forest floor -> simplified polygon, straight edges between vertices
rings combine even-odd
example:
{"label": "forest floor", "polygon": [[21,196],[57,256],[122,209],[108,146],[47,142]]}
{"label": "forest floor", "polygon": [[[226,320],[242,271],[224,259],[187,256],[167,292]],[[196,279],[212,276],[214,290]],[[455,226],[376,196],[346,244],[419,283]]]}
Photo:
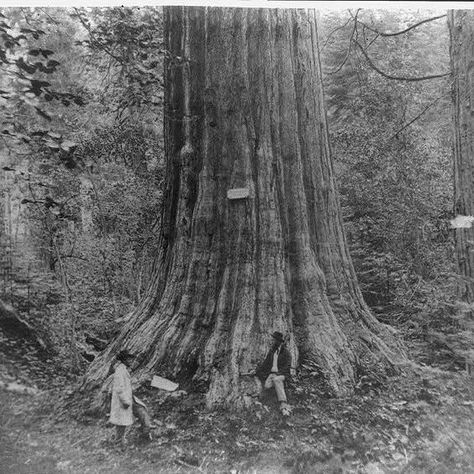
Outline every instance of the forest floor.
{"label": "forest floor", "polygon": [[157,424],[153,441],[142,445],[135,427],[130,430],[126,450],[119,449],[110,442],[114,428],[107,425],[107,420],[81,417],[67,408],[63,398],[74,391],[72,382],[63,376],[58,376],[51,362],[40,358],[33,347],[0,332],[0,382],[15,382],[40,389],[39,395],[29,395],[0,390],[0,473],[133,473],[182,472],[221,473],[364,473],[369,474],[392,473],[474,473],[474,381],[462,373],[414,363],[411,369],[380,384],[367,378],[352,397],[344,399],[323,398],[313,387],[297,386],[292,394],[293,415],[286,419],[281,418],[273,404],[259,405],[246,413],[207,412],[199,398],[185,395],[179,399],[164,395],[149,404]]}

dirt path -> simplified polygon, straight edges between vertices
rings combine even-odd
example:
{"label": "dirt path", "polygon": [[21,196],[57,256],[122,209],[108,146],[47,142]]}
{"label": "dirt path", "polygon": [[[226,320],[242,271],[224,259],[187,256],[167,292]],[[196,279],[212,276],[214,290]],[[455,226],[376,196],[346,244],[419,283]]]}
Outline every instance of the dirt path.
{"label": "dirt path", "polygon": [[[258,472],[289,472],[289,470],[272,462],[265,454],[253,456],[246,449],[243,457],[239,449],[235,452],[226,445],[225,441],[213,440],[211,444],[216,443],[215,449],[208,449],[202,430],[180,431],[173,426],[161,430],[164,435],[156,437],[152,442],[141,446],[136,432],[132,430],[128,437],[128,445],[125,451],[113,446],[109,440],[114,429],[106,426],[104,422],[95,422],[88,425],[71,420],[59,420],[52,414],[41,413],[41,406],[34,406],[32,398],[0,391],[1,419],[0,450],[2,457],[0,464],[0,473],[69,473],[121,473],[126,474],[168,472],[231,472],[234,465],[235,472],[242,472],[242,465],[255,463],[260,465]],[[44,400],[40,400],[39,405],[43,405]]]}
{"label": "dirt path", "polygon": [[139,443],[136,429],[132,428],[128,436],[129,444],[124,453],[109,442],[113,429],[106,425],[106,419],[72,419],[64,409],[60,394],[70,389],[64,379],[54,377],[54,373],[42,373],[42,364],[31,351],[26,351],[27,358],[0,348],[0,381],[16,379],[22,383],[38,386],[43,392],[37,396],[29,396],[0,390],[0,473],[135,473],[179,472],[278,473],[364,473],[369,474],[392,473],[474,473],[474,393],[471,381],[462,374],[443,371],[428,367],[415,367],[405,374],[380,384],[375,380],[365,379],[354,396],[347,399],[325,399],[311,386],[299,385],[292,395],[294,413],[288,421],[283,421],[271,406],[258,405],[249,413],[206,412],[198,399],[187,397],[179,400],[165,399],[159,402],[150,402],[153,414],[159,425],[153,441],[145,446]]}

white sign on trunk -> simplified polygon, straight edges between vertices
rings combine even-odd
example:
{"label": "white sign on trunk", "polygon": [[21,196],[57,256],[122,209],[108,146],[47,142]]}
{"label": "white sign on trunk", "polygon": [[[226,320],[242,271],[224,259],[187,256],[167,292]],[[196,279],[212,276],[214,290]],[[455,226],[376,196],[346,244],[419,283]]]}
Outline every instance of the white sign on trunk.
{"label": "white sign on trunk", "polygon": [[233,189],[229,189],[227,192],[227,198],[231,200],[238,199],[243,199],[248,197],[249,195],[249,189],[247,188],[235,188]]}

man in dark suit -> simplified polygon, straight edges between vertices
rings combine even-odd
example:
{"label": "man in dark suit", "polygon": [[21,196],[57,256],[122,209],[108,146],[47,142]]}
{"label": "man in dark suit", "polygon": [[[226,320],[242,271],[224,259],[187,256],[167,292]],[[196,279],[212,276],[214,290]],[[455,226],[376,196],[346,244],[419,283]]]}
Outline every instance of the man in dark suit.
{"label": "man in dark suit", "polygon": [[255,374],[266,389],[274,388],[280,405],[280,410],[282,414],[286,416],[290,414],[290,408],[287,403],[287,399],[285,391],[284,382],[290,379],[291,355],[286,347],[284,337],[281,332],[274,332],[272,335],[272,345],[266,357],[260,366],[256,370]]}

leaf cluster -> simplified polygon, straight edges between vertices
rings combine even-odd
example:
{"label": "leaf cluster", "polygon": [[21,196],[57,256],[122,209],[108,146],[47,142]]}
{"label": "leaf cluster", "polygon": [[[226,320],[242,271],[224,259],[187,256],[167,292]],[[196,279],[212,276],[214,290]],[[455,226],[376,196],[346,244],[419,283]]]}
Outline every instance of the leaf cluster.
{"label": "leaf cluster", "polygon": [[[0,71],[4,79],[0,85],[0,107],[3,113],[1,136],[7,146],[11,146],[16,144],[45,143],[47,139],[46,135],[53,130],[41,130],[41,121],[54,122],[51,114],[47,109],[59,104],[67,107],[72,104],[79,106],[84,106],[85,102],[82,96],[73,92],[60,90],[54,83],[54,76],[58,74],[61,63],[57,60],[49,57],[56,55],[53,50],[43,45],[49,35],[44,29],[32,25],[37,23],[41,24],[41,20],[25,17],[25,19],[18,18],[16,9],[9,9],[8,15],[1,13],[2,22],[0,26]],[[25,21],[28,27],[24,27]]]}

